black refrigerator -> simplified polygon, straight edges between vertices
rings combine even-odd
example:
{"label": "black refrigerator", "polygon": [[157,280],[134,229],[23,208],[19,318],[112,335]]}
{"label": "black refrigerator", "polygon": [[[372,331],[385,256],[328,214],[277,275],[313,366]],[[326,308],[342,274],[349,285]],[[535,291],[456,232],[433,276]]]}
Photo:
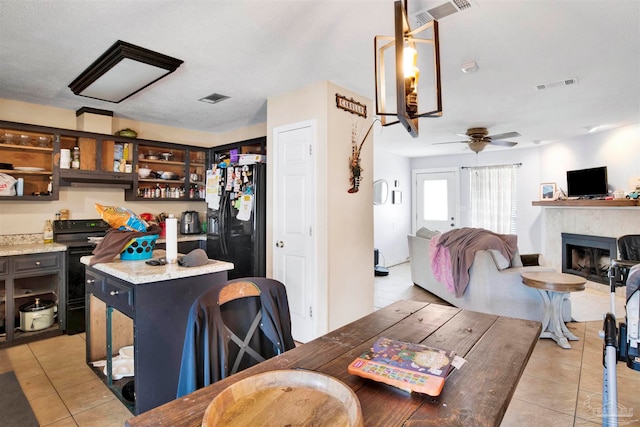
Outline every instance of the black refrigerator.
{"label": "black refrigerator", "polygon": [[[217,192],[218,196],[214,209],[210,201],[207,213],[207,253],[209,258],[227,261],[234,263],[234,269],[228,272],[229,279],[244,277],[266,277],[266,163],[257,163],[248,165],[231,164],[224,168],[216,167],[209,173],[218,174],[217,185],[213,190]],[[250,213],[247,213],[247,203],[251,204]]]}

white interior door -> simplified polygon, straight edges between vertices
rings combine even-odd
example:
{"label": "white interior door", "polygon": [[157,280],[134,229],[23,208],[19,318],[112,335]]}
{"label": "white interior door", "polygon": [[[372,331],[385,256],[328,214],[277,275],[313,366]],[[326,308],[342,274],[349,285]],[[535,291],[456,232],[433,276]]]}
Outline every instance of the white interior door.
{"label": "white interior door", "polygon": [[457,170],[413,171],[414,180],[414,194],[412,198],[414,202],[414,232],[421,227],[425,227],[431,230],[443,232],[459,227],[459,174]]}
{"label": "white interior door", "polygon": [[314,317],[317,284],[315,280],[314,228],[315,222],[315,170],[312,156],[315,132],[314,122],[306,122],[298,124],[274,128],[274,190],[274,236],[273,266],[274,278],[286,285],[292,322],[292,334],[295,341],[308,342],[316,336],[316,328]]}

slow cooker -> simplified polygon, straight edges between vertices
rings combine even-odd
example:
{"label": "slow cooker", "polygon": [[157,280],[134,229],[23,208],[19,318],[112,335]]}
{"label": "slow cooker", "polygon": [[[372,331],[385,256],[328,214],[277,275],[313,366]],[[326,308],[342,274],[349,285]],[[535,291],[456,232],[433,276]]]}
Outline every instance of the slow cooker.
{"label": "slow cooker", "polygon": [[55,302],[47,300],[41,300],[40,298],[36,298],[34,302],[28,303],[20,306],[20,329],[25,332],[36,331],[48,328],[54,323]]}

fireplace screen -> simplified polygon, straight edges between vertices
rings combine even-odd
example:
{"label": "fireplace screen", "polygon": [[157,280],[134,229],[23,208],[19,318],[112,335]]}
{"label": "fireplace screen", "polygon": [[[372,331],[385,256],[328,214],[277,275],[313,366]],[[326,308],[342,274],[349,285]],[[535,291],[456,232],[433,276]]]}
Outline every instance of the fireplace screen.
{"label": "fireplace screen", "polygon": [[617,258],[616,238],[593,236],[562,233],[562,272],[578,275],[584,277],[588,280],[608,284],[608,274],[611,257]]}

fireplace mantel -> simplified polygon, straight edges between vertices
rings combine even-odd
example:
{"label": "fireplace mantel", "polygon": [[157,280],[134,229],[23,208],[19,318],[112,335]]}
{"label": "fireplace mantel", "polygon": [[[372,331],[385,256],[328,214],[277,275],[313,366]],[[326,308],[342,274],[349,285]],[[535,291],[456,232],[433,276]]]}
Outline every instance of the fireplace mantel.
{"label": "fireplace mantel", "polygon": [[533,201],[532,206],[557,207],[638,207],[638,200],[628,199],[598,200],[588,199],[582,199],[578,200],[566,200],[544,201]]}

